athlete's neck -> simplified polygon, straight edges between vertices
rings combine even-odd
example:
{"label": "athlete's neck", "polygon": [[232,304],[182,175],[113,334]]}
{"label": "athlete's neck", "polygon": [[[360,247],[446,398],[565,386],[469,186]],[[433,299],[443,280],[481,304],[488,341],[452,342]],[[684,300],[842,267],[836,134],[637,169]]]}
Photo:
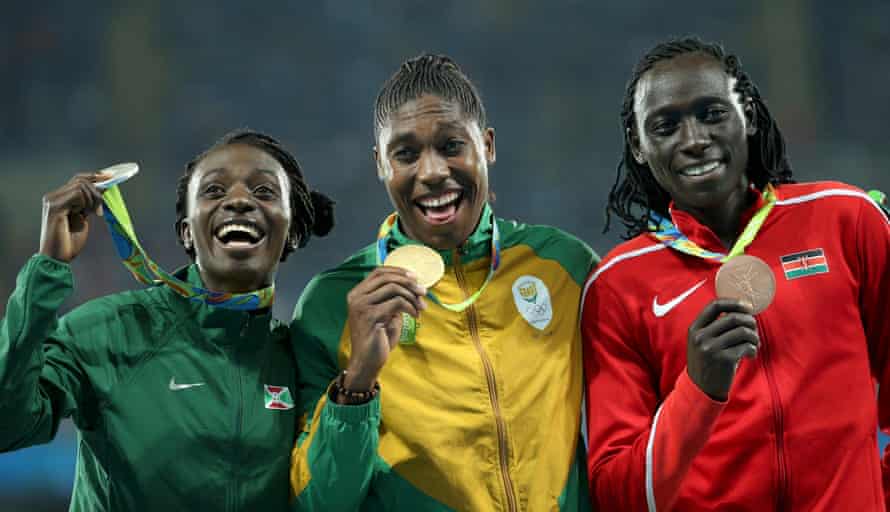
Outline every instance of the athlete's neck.
{"label": "athlete's neck", "polygon": [[742,187],[737,188],[727,198],[717,205],[706,208],[687,207],[674,205],[679,209],[691,214],[697,221],[710,229],[719,239],[727,251],[731,249],[743,229],[741,225],[743,214],[757,198],[748,191],[747,183]]}

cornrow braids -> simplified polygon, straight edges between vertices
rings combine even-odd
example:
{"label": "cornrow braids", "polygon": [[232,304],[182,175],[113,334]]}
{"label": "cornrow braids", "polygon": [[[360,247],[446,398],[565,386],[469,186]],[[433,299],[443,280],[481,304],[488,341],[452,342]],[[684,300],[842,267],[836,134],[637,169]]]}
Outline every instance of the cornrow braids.
{"label": "cornrow braids", "polygon": [[786,155],[784,138],[754,83],[743,70],[737,56],[727,53],[719,43],[705,42],[696,37],[684,37],[663,42],[650,49],[638,62],[626,87],[621,116],[625,144],[622,156],[617,166],[616,179],[610,192],[606,209],[606,222],[604,232],[609,230],[612,213],[618,217],[627,229],[624,238],[629,239],[649,231],[649,219],[651,211],[667,217],[671,197],[656,181],[648,165],[637,163],[631,151],[630,135],[635,128],[635,113],[633,109],[637,84],[644,74],[653,68],[657,63],[690,53],[703,53],[712,57],[723,65],[725,72],[736,80],[734,91],[740,94],[743,105],[749,103],[753,109],[756,133],[749,138],[749,162],[747,173],[749,180],[760,190],[768,184],[793,183],[792,168]]}
{"label": "cornrow braids", "polygon": [[[291,224],[288,240],[298,240],[297,244],[286,243],[281,258],[281,262],[298,247],[304,247],[312,235],[324,236],[330,232],[334,225],[334,201],[318,191],[310,190],[297,160],[279,141],[268,135],[253,130],[237,130],[226,135],[207,149],[195,157],[187,165],[177,184],[176,219],[175,227],[178,239],[182,245],[181,227],[187,213],[188,189],[189,183],[198,164],[211,153],[220,148],[236,144],[244,144],[258,149],[267,153],[279,162],[287,175],[290,185]],[[185,248],[191,259],[195,257],[194,248]]]}
{"label": "cornrow braids", "polygon": [[446,56],[429,54],[424,54],[405,61],[397,72],[386,81],[377,96],[374,113],[375,119],[374,130],[375,140],[391,115],[403,105],[426,94],[436,95],[445,100],[459,104],[464,114],[475,120],[481,129],[486,128],[486,113],[478,90],[452,59]]}

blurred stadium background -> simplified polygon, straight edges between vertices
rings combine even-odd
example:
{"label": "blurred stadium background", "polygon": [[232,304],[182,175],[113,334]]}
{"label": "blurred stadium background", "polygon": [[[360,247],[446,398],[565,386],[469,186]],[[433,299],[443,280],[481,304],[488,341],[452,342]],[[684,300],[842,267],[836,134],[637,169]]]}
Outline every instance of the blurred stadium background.
{"label": "blurred stadium background", "polygon": [[[277,316],[288,319],[299,293],[311,276],[373,240],[378,222],[391,210],[372,163],[372,105],[378,88],[403,59],[427,50],[451,55],[480,86],[497,136],[498,160],[490,174],[499,216],[555,225],[575,233],[603,254],[620,239],[618,230],[602,235],[604,205],[622,143],[618,117],[625,82],[640,53],[665,36],[693,33],[722,41],[737,54],[762,91],[787,138],[796,177],[801,180],[839,179],[866,188],[890,189],[890,149],[888,145],[890,41],[890,5],[884,0],[832,1],[670,2],[635,0],[612,2],[502,0],[466,1],[284,2],[270,9],[244,3],[198,0],[190,2],[8,2],[0,19],[0,142],[0,258],[7,263],[0,277],[3,310],[19,268],[38,247],[42,195],[65,182],[71,174],[124,161],[139,161],[143,172],[123,189],[143,247],[168,270],[187,262],[173,235],[175,183],[187,160],[235,127],[254,127],[282,139],[298,156],[312,185],[338,199],[338,225],[330,238],[317,239],[283,265],[278,282]],[[73,476],[76,434],[67,422],[54,443],[0,456],[0,512],[65,510]],[[68,307],[100,295],[137,286],[118,261],[104,225],[97,224],[85,253],[75,262],[76,292]]]}

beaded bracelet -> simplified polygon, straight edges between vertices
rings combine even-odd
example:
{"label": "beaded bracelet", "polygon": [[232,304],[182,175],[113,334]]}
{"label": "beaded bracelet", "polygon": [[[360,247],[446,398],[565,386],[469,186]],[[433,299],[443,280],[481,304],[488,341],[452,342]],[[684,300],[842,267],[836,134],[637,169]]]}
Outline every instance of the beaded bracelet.
{"label": "beaded bracelet", "polygon": [[366,403],[375,398],[379,392],[380,386],[378,382],[375,382],[373,387],[369,390],[365,391],[358,391],[347,389],[344,384],[347,373],[344,369],[334,382],[331,387],[329,398],[336,403],[338,397],[343,397],[345,405],[358,405]]}

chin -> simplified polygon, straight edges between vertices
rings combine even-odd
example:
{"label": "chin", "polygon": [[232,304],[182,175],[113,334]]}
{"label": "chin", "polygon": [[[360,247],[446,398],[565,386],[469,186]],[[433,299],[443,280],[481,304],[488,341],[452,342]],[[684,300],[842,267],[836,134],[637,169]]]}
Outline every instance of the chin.
{"label": "chin", "polygon": [[256,283],[271,283],[271,278],[274,274],[275,266],[271,268],[253,259],[236,260],[227,258],[225,260],[221,258],[214,261],[212,265],[202,267],[202,276],[205,281],[217,282],[215,291],[240,293],[252,291],[264,287],[262,284],[257,285]]}

